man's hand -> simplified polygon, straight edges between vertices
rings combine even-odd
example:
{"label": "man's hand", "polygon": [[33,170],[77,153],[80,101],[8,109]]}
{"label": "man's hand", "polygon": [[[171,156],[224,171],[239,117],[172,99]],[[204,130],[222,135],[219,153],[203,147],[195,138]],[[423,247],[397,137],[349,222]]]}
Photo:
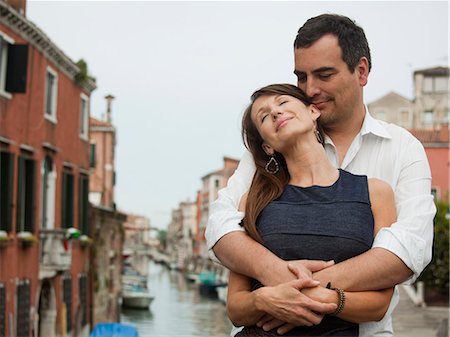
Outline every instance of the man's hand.
{"label": "man's hand", "polygon": [[[324,314],[331,313],[336,310],[337,305],[333,303],[322,303],[311,299],[300,292],[301,289],[315,287],[320,283],[311,279],[301,279],[292,281],[278,285],[279,286],[260,288],[260,294],[255,303],[258,309],[277,319],[281,322],[286,322],[298,326],[312,326],[320,323]],[[276,322],[260,322],[264,329],[276,327]]]}
{"label": "man's hand", "polygon": [[329,261],[313,260],[292,260],[294,261],[289,261],[288,265],[288,269],[299,279],[307,279],[312,278],[314,272],[318,272],[329,267],[334,265],[334,260]]}

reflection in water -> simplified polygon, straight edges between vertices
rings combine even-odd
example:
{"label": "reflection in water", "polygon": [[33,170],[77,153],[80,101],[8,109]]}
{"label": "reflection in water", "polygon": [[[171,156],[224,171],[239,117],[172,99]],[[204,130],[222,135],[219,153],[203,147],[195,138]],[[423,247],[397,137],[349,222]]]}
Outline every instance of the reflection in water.
{"label": "reflection in water", "polygon": [[196,284],[187,283],[182,273],[171,271],[164,267],[151,262],[149,268],[149,287],[155,298],[151,305],[149,310],[135,310],[122,308],[121,322],[126,323],[133,323],[138,329],[141,337],[177,336],[181,337],[208,336],[226,337],[230,335],[231,325],[227,317],[225,306],[216,299],[206,298],[200,295]]}

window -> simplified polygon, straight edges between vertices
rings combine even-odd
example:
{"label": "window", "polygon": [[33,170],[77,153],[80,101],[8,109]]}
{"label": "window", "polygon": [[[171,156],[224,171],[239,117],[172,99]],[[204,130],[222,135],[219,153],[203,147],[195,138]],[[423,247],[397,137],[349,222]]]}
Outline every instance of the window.
{"label": "window", "polygon": [[410,116],[410,112],[407,110],[402,110],[400,113],[401,125],[404,127],[409,128]]}
{"label": "window", "polygon": [[436,92],[447,92],[450,90],[449,85],[449,79],[446,77],[436,77],[435,79],[434,88]]}
{"label": "window", "polygon": [[67,171],[64,171],[62,177],[62,224],[61,228],[68,228],[73,227],[73,217],[74,211],[73,207],[74,197],[74,175]]}
{"label": "window", "polygon": [[95,168],[96,166],[96,143],[91,143],[90,154],[90,166],[91,168]]}
{"label": "window", "polygon": [[440,76],[433,77],[429,76],[431,77],[426,77],[424,78],[423,87],[423,92],[427,93],[438,92],[449,92],[450,89],[449,84],[449,79],[448,77]]}
{"label": "window", "polygon": [[12,97],[10,93],[26,93],[27,72],[28,52],[28,46],[24,45],[14,44],[14,40],[0,32],[0,95],[8,98]]}
{"label": "window", "polygon": [[425,125],[431,125],[433,124],[434,116],[434,112],[432,111],[424,111],[422,115],[422,123]]}
{"label": "window", "polygon": [[79,277],[79,297],[81,312],[81,326],[85,326],[88,322],[88,306],[87,299],[88,287],[88,283],[87,276],[84,274],[80,274]]}
{"label": "window", "polygon": [[66,275],[63,279],[62,281],[63,285],[63,301],[66,306],[66,322],[67,332],[71,331],[72,327],[72,300],[71,296],[72,292],[72,282],[71,277],[70,275]]}
{"label": "window", "polygon": [[16,325],[17,332],[16,336],[30,336],[30,315],[31,305],[30,300],[31,296],[30,291],[30,280],[20,280],[17,285],[17,292],[16,290],[17,298],[17,318],[16,316],[17,327]]}
{"label": "window", "polygon": [[386,121],[386,112],[382,109],[377,109],[376,112],[376,118],[380,119],[381,120]]}
{"label": "window", "polygon": [[89,118],[88,101],[89,103],[87,95],[81,94],[80,99],[80,137],[83,139],[87,140],[88,138],[88,120]]}
{"label": "window", "polygon": [[89,235],[89,225],[88,227],[89,219],[88,213],[89,207],[89,181],[87,175],[80,175],[79,178],[79,228],[82,234]]}
{"label": "window", "polygon": [[47,68],[46,76],[45,97],[45,110],[44,114],[46,118],[55,123],[57,120],[56,116],[57,96],[58,78],[56,72],[50,68]]}
{"label": "window", "polygon": [[12,225],[12,208],[13,176],[14,154],[7,152],[0,152],[0,229],[7,232],[11,231]]}
{"label": "window", "polygon": [[42,175],[41,184],[42,188],[41,217],[41,229],[54,229],[55,213],[55,202],[56,180],[56,170],[55,172],[53,161],[51,157],[47,155],[44,159],[42,163],[42,170],[41,168]]}
{"label": "window", "polygon": [[16,230],[17,232],[24,231],[34,232],[34,221],[35,187],[36,182],[35,179],[35,160],[19,155],[18,180],[17,205],[17,223]]}
{"label": "window", "polygon": [[425,77],[423,81],[423,92],[428,93],[432,92],[433,90],[433,78],[431,77]]}

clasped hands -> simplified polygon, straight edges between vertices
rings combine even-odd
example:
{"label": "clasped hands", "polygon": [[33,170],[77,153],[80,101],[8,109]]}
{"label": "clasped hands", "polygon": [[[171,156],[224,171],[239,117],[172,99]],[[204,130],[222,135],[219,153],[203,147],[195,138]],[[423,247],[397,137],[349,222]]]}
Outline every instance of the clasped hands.
{"label": "clasped hands", "polygon": [[260,292],[256,300],[256,305],[258,309],[266,313],[257,323],[257,325],[267,331],[277,328],[277,333],[281,335],[286,333],[296,326],[310,326],[319,324],[322,320],[325,314],[333,313],[337,308],[335,292],[320,286],[320,282],[313,279],[312,274],[313,273],[333,265],[333,261],[326,262],[322,261],[304,260],[289,261],[288,268],[293,275],[295,275],[296,279],[279,285],[260,288]]}

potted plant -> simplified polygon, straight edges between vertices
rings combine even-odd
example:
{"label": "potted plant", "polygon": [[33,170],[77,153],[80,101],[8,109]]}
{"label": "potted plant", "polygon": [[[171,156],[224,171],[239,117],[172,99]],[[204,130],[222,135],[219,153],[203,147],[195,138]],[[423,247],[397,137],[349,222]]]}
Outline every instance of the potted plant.
{"label": "potted plant", "polygon": [[16,234],[19,241],[22,245],[22,247],[27,247],[31,246],[38,241],[37,237],[32,233],[28,231],[22,231]]}
{"label": "potted plant", "polygon": [[85,235],[81,235],[79,238],[80,245],[83,247],[84,247],[88,246],[92,244],[92,239],[88,237],[90,236]]}
{"label": "potted plant", "polygon": [[9,237],[7,232],[2,230],[0,230],[0,248],[2,247],[6,247],[9,243]]}

